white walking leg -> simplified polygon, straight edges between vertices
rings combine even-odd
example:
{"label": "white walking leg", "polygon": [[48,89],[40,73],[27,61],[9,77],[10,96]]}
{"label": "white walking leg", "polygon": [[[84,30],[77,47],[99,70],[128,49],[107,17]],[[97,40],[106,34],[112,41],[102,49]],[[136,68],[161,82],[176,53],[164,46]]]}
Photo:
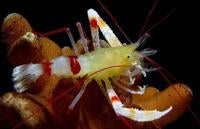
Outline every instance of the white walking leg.
{"label": "white walking leg", "polygon": [[78,102],[82,96],[85,91],[85,90],[87,86],[87,84],[91,81],[88,81],[84,83],[81,89],[77,95],[76,96],[71,103],[68,108],[72,110]]}
{"label": "white walking leg", "polygon": [[144,94],[146,87],[146,86],[141,87],[143,86],[136,86],[140,89],[139,90],[135,90],[127,88],[125,85],[120,83],[122,81],[118,79],[116,80],[117,79],[112,79],[113,83],[118,87],[123,90],[131,94]]}

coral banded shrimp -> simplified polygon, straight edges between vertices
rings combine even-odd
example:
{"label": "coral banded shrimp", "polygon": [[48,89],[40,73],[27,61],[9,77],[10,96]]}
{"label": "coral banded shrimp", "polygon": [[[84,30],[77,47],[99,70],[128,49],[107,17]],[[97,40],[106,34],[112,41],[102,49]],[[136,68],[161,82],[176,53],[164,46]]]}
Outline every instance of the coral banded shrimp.
{"label": "coral banded shrimp", "polygon": [[[17,92],[23,92],[30,88],[30,84],[38,79],[42,75],[46,73],[50,76],[54,74],[65,78],[69,77],[76,78],[80,78],[93,73],[96,71],[103,69],[106,69],[93,76],[85,81],[80,91],[69,106],[69,109],[73,109],[76,104],[79,100],[83,94],[89,82],[95,80],[104,94],[111,104],[116,114],[126,117],[133,120],[142,122],[147,121],[152,121],[159,118],[163,116],[172,110],[172,107],[169,107],[163,111],[151,110],[141,110],[134,108],[127,108],[120,100],[118,96],[114,90],[109,79],[121,75],[125,75],[129,76],[130,80],[130,85],[134,84],[134,77],[141,74],[146,78],[146,70],[142,65],[141,58],[155,53],[155,50],[144,50],[141,52],[136,51],[136,48],[148,38],[148,34],[141,37],[136,43],[128,45],[121,43],[117,37],[106,23],[98,14],[95,10],[89,8],[88,13],[88,17],[89,19],[93,45],[95,50],[91,52],[88,52],[88,47],[86,42],[86,38],[79,22],[77,25],[86,54],[75,56],[61,56],[52,60],[43,63],[37,64],[26,64],[15,67],[13,71],[13,80],[15,83],[14,87]],[[101,48],[99,36],[99,28],[111,47],[105,48]],[[137,86],[139,90],[129,90],[127,91],[133,94],[143,94],[145,91],[145,86]],[[76,54],[77,49],[75,45],[74,39],[69,29],[67,29],[67,33],[69,37]],[[25,36],[34,38],[34,34],[33,36],[29,31]],[[130,68],[134,68],[134,70],[130,72]],[[107,70],[109,67],[113,67]]]}

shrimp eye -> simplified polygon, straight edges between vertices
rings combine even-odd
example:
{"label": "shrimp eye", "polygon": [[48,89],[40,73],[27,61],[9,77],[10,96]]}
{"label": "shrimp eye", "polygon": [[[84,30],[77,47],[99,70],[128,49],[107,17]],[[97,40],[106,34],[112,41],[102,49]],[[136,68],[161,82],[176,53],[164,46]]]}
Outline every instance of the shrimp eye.
{"label": "shrimp eye", "polygon": [[130,56],[127,56],[127,58],[130,58]]}

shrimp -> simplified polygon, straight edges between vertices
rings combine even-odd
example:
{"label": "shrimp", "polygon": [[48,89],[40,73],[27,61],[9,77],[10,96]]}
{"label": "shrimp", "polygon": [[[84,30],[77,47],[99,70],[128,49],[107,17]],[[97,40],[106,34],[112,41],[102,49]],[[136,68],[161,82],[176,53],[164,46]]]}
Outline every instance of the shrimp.
{"label": "shrimp", "polygon": [[[65,78],[81,78],[88,75],[92,74],[101,69],[105,69],[109,67],[113,67],[112,68],[102,71],[88,79],[84,83],[81,89],[72,102],[69,106],[69,109],[73,109],[76,104],[79,100],[83,94],[88,84],[93,80],[95,80],[104,94],[111,104],[116,114],[120,115],[139,122],[152,121],[158,119],[166,114],[172,110],[172,106],[163,111],[151,110],[140,110],[136,108],[128,108],[123,104],[118,96],[112,87],[111,83],[109,79],[118,76],[126,74],[130,77],[131,84],[134,84],[134,79],[131,79],[140,73],[146,78],[146,70],[142,66],[141,58],[155,53],[155,50],[144,50],[140,52],[136,50],[142,42],[143,42],[149,37],[148,33],[141,38],[135,43],[131,43],[130,45],[122,44],[112,30],[106,23],[98,14],[94,9],[89,9],[88,12],[93,45],[95,50],[91,52],[88,51],[87,41],[80,23],[77,24],[80,36],[86,53],[82,55],[72,56],[61,56],[56,58],[52,60],[41,63],[33,64],[26,64],[15,67],[12,74],[13,78],[15,90],[20,93],[25,91],[31,87],[31,83],[36,81],[41,75],[45,74],[52,75],[56,75]],[[103,35],[108,42],[111,47],[105,48],[101,48],[99,36],[99,28]],[[67,32],[75,52],[77,55],[77,49],[72,35],[70,29],[68,29]],[[145,91],[145,87],[139,86],[139,91],[129,90],[133,94],[143,94]],[[34,36],[31,32],[27,32],[27,37]],[[134,71],[130,71],[130,67],[134,67]],[[121,67],[114,67],[119,66]]]}

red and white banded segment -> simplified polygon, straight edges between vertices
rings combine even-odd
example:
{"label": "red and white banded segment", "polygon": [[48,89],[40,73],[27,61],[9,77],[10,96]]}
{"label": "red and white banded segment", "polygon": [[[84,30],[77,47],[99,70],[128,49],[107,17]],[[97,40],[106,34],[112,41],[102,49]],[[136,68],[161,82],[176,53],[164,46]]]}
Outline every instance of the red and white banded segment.
{"label": "red and white banded segment", "polygon": [[99,15],[94,9],[89,9],[88,11],[88,15],[89,19],[96,19],[98,25],[101,31],[106,39],[112,48],[113,47],[122,46],[122,44],[113,32],[112,30],[106,23]]}
{"label": "red and white banded segment", "polygon": [[72,76],[78,74],[81,70],[81,66],[80,64],[77,56],[71,56],[67,57],[63,56],[61,56],[57,58],[52,61],[51,68],[52,74],[55,74],[61,76]]}
{"label": "red and white banded segment", "polygon": [[90,24],[91,34],[94,48],[97,49],[101,48],[100,47],[99,36],[99,30],[96,17],[94,17],[89,14],[88,15],[88,16]]}
{"label": "red and white banded segment", "polygon": [[69,75],[73,75],[73,74],[70,68],[70,62],[69,58],[67,58],[63,56],[59,57],[53,60],[52,62],[53,62],[51,66],[52,71],[52,75],[53,74],[61,76]]}
{"label": "red and white banded segment", "polygon": [[107,88],[108,95],[113,107],[115,112],[117,113],[115,114],[121,115],[133,120],[141,122],[150,121],[152,121],[159,118],[163,116],[172,110],[172,107],[170,107],[167,109],[163,111],[151,110],[140,110],[133,108],[128,108],[124,107],[124,106],[117,95],[113,89],[114,88]]}
{"label": "red and white banded segment", "polygon": [[[40,64],[27,64],[18,66],[14,68],[12,76],[13,77],[14,85],[14,89],[18,92],[20,93],[25,91],[29,89],[31,87],[31,83],[35,82],[41,75],[46,74],[50,76],[54,74],[60,76],[68,77],[72,76],[76,76],[76,75],[80,76],[81,68],[86,69],[88,66],[87,62],[83,56],[80,56],[79,58],[76,56],[71,56],[67,57],[63,56],[59,56],[61,57],[55,58],[55,59],[50,61],[46,61]],[[80,63],[80,62],[84,62],[85,63]],[[83,69],[83,71],[82,74],[84,71]]]}

